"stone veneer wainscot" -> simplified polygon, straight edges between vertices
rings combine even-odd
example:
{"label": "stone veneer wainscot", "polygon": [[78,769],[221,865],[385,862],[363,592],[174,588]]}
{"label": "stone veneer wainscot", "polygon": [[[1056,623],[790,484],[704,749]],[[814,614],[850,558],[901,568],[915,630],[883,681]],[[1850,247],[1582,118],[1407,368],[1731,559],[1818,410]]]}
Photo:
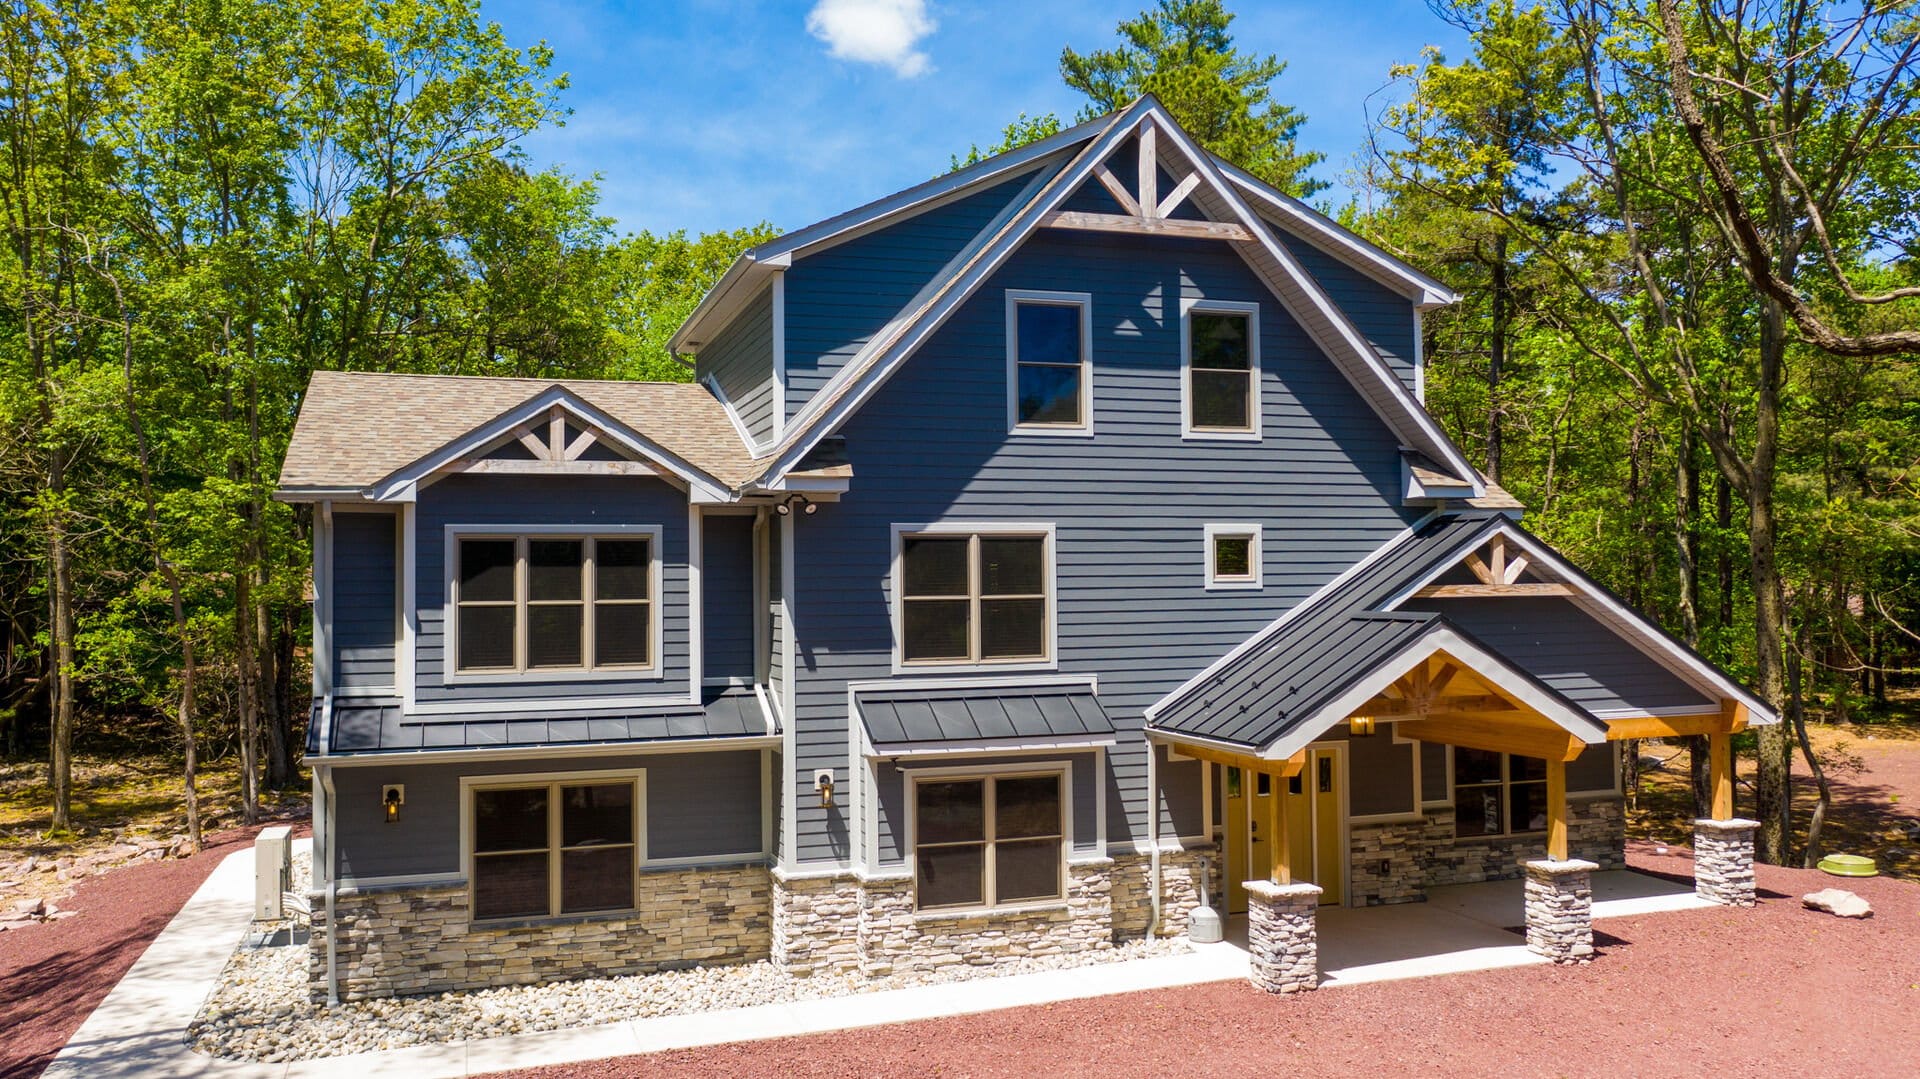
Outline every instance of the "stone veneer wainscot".
{"label": "stone veneer wainscot", "polygon": [[[1418,819],[1381,822],[1357,822],[1350,824],[1351,890],[1354,904],[1367,906],[1424,901],[1427,888],[1523,877],[1527,861],[1545,857],[1544,835],[1455,838],[1454,810],[1449,807],[1428,808]],[[1569,845],[1571,857],[1593,862],[1602,869],[1625,868],[1623,802],[1617,795],[1569,801]]]}
{"label": "stone veneer wainscot", "polygon": [[[634,913],[476,925],[468,917],[469,892],[464,884],[341,890],[338,897],[340,934],[335,957],[341,999],[350,1000],[527,984],[575,978],[616,976],[765,959],[771,950],[771,880],[766,866],[734,864],[641,872]],[[310,993],[315,1001],[325,1000],[327,967],[325,892],[309,895],[313,924],[308,955]]]}

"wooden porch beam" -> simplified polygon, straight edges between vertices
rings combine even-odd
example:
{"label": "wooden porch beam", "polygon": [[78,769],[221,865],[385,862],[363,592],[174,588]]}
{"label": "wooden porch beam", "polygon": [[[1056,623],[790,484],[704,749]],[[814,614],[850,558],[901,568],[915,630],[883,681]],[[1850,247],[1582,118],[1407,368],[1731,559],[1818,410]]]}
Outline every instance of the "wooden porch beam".
{"label": "wooden porch beam", "polygon": [[1731,733],[1745,727],[1745,715],[1736,720],[1730,719],[1722,712],[1672,716],[1641,716],[1607,720],[1608,739],[1616,741],[1646,738],[1668,738],[1717,733]]}
{"label": "wooden porch beam", "polygon": [[1270,783],[1269,814],[1273,864],[1270,878],[1277,884],[1286,885],[1292,883],[1290,833],[1287,817],[1287,786],[1284,777],[1276,773]]}
{"label": "wooden porch beam", "polygon": [[482,474],[549,475],[656,476],[659,472],[649,464],[633,461],[584,461],[481,459],[460,462],[444,470],[448,472]]}
{"label": "wooden porch beam", "polygon": [[1571,597],[1577,594],[1571,587],[1559,583],[1520,583],[1432,585],[1420,589],[1414,594],[1415,598],[1438,599],[1460,598],[1533,597]]}
{"label": "wooden porch beam", "polygon": [[1304,750],[1283,761],[1219,749],[1182,743],[1168,743],[1170,747],[1178,749],[1182,754],[1201,760],[1254,773],[1264,773],[1288,779],[1301,773],[1306,763],[1306,754]]}
{"label": "wooden porch beam", "polygon": [[1733,775],[1730,734],[1717,732],[1708,735],[1710,780],[1709,784],[1712,820],[1733,820],[1734,807]]}
{"label": "wooden porch beam", "polygon": [[1447,714],[1419,720],[1400,721],[1395,731],[1400,737],[1488,751],[1515,754],[1553,760],[1571,761],[1584,749],[1584,743],[1563,730],[1539,726],[1523,726],[1475,715]]}
{"label": "wooden porch beam", "polygon": [[1355,709],[1354,714],[1384,718],[1405,717],[1418,718],[1432,713],[1451,712],[1499,712],[1516,710],[1512,704],[1503,698],[1493,694],[1477,694],[1456,696],[1440,696],[1429,699],[1416,699],[1375,696]]}
{"label": "wooden porch beam", "polygon": [[1042,227],[1078,230],[1172,236],[1177,237],[1249,242],[1254,239],[1250,231],[1237,223],[1179,219],[1164,219],[1069,211],[1055,211],[1042,216]]}

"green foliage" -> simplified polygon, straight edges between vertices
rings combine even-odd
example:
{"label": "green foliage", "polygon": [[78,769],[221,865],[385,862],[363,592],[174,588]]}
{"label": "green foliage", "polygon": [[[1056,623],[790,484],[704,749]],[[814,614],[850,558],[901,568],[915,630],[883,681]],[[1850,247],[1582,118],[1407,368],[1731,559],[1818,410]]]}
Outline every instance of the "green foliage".
{"label": "green foliage", "polygon": [[1272,84],[1287,68],[1275,55],[1260,57],[1244,54],[1234,45],[1230,25],[1234,17],[1219,0],[1160,0],[1158,6],[1118,25],[1119,47],[1082,54],[1069,47],[1063,50],[1060,63],[1063,81],[1089,99],[1082,120],[1123,108],[1142,95],[1156,96],[1180,125],[1204,147],[1286,193],[1305,198],[1327,186],[1306,175],[1325,155],[1298,150],[1297,135],[1306,118],[1294,108],[1272,99]]}
{"label": "green foliage", "polygon": [[950,160],[950,172],[975,164],[986,159],[1050,137],[1064,129],[1058,116],[1050,112],[1030,117],[1024,111],[1004,128],[1000,140],[984,150],[977,144],[973,144],[965,156],[954,155]]}

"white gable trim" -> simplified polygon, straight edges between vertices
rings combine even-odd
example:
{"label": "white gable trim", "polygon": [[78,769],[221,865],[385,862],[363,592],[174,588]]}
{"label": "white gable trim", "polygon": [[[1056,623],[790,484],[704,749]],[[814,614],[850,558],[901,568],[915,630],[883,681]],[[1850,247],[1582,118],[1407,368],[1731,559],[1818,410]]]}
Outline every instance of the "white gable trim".
{"label": "white gable trim", "polygon": [[[1060,202],[1086,182],[1124,138],[1149,125],[1167,137],[1203,180],[1193,195],[1210,194],[1254,234],[1257,246],[1279,272],[1278,278],[1241,244],[1234,245],[1283,306],[1346,375],[1388,427],[1461,475],[1478,475],[1380,357],[1215,168],[1211,156],[1194,144],[1153,99],[1144,97],[1119,114],[1059,172],[1040,171],[1035,178],[1036,193],[1015,213],[997,218],[802,408],[759,482],[764,485],[795,465],[815,444],[861,406],[880,384],[963,304]],[[1474,494],[1483,493],[1476,478]]]}
{"label": "white gable trim", "polygon": [[1412,646],[1381,664],[1304,722],[1259,751],[1262,758],[1285,759],[1304,748],[1404,675],[1411,665],[1442,651],[1467,665],[1474,676],[1492,685],[1587,744],[1603,744],[1607,739],[1606,724],[1549,689],[1496,654],[1477,645],[1444,624],[1419,638]]}
{"label": "white gable trim", "polygon": [[[1711,701],[1727,696],[1741,701],[1749,709],[1751,725],[1772,725],[1781,720],[1771,707],[1616,598],[1554,550],[1520,530],[1510,519],[1502,519],[1498,529],[1480,534],[1471,546],[1460,552],[1460,558],[1498,534],[1527,554],[1530,570],[1556,578],[1576,591],[1570,601],[1616,632],[1654,662],[1678,676]],[[1411,583],[1381,605],[1384,610],[1397,610],[1418,592],[1457,564],[1458,558],[1439,561],[1435,569]]]}
{"label": "white gable trim", "polygon": [[730,491],[725,484],[607,415],[564,387],[555,385],[428,455],[367,488],[367,497],[374,501],[413,501],[419,487],[431,484],[434,473],[508,435],[515,427],[541,417],[556,405],[582,425],[596,429],[612,443],[658,466],[688,490],[695,501],[730,501]]}
{"label": "white gable trim", "polygon": [[1459,295],[1450,288],[1328,219],[1300,201],[1275,190],[1243,170],[1216,156],[1212,161],[1236,186],[1301,230],[1299,238],[1409,300],[1420,310],[1458,303]]}

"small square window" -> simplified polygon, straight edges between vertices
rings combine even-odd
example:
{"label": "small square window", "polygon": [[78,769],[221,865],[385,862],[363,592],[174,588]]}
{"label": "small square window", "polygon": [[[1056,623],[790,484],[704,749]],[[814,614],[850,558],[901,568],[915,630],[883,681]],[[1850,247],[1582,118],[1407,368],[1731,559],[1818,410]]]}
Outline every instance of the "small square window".
{"label": "small square window", "polygon": [[1204,583],[1208,589],[1249,589],[1262,587],[1261,529],[1255,524],[1236,525],[1219,524],[1206,526]]}

